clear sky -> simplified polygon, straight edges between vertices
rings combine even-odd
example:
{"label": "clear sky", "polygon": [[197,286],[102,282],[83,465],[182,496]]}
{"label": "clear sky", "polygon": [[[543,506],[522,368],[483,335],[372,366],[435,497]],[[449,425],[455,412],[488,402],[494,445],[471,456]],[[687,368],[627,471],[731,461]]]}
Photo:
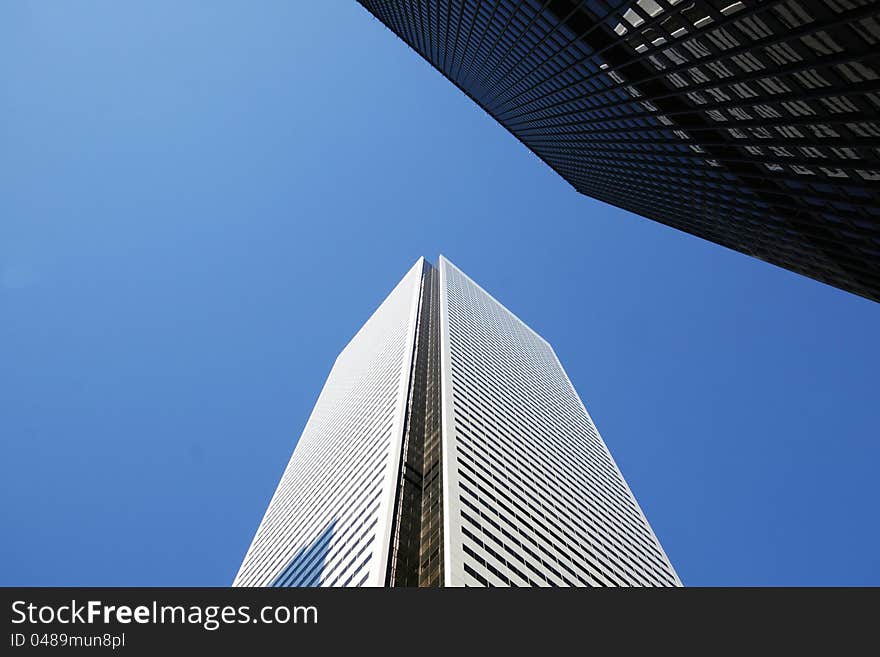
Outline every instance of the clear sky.
{"label": "clear sky", "polygon": [[880,585],[880,439],[880,306],[579,195],[355,2],[83,2],[4,2],[0,13],[0,585],[225,585],[230,583],[337,353],[418,257],[444,254],[553,344],[685,585]]}

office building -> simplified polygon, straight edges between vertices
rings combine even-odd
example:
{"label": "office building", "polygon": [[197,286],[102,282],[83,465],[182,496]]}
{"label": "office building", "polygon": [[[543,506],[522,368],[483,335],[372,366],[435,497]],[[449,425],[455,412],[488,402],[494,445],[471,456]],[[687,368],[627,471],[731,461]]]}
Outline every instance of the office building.
{"label": "office building", "polygon": [[442,256],[436,268],[421,258],[338,356],[233,584],[241,586],[680,586],[680,581],[550,345]]}
{"label": "office building", "polygon": [[485,110],[579,192],[678,229],[876,301],[880,299],[880,3],[873,0],[360,0],[361,4]]}

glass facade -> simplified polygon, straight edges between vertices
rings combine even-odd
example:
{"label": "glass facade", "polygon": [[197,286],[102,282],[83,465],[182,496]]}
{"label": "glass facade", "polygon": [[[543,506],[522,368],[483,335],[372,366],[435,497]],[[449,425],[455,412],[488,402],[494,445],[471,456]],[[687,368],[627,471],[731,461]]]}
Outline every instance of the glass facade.
{"label": "glass facade", "polygon": [[441,459],[438,368],[439,364],[438,283],[437,271],[425,262],[422,278],[419,312],[419,324],[416,330],[412,375],[410,386],[407,421],[403,446],[388,576],[388,586],[440,586],[442,573],[442,532],[440,459]]}
{"label": "glass facade", "polygon": [[367,9],[489,113],[580,192],[692,234],[874,300],[880,300],[880,3],[873,0],[492,0],[360,0]]}

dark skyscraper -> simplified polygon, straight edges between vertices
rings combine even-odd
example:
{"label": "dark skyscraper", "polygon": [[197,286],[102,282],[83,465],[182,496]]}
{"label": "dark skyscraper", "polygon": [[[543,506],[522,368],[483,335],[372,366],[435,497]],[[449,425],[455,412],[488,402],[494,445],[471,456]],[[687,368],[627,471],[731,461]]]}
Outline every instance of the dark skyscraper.
{"label": "dark skyscraper", "polygon": [[364,6],[474,100],[580,192],[676,228],[874,300],[880,299],[880,4],[873,0],[604,0],[360,0]]}

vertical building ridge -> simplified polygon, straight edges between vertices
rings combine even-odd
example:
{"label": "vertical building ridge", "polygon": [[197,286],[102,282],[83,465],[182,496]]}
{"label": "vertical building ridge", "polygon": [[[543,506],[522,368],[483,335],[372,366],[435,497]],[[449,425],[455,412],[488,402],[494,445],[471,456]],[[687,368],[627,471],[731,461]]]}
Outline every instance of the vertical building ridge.
{"label": "vertical building ridge", "polygon": [[[421,584],[422,526],[432,527],[437,521],[430,516],[437,511],[431,503],[423,504],[426,483],[431,487],[431,481],[425,479],[425,474],[431,477],[433,460],[439,457],[439,451],[431,441],[436,415],[433,410],[437,402],[431,397],[437,394],[438,387],[431,378],[438,373],[433,365],[432,350],[436,348],[438,326],[436,320],[436,270],[424,260],[419,295],[418,323],[416,327],[399,477],[392,528],[392,538],[386,584],[393,587],[415,587]],[[431,532],[426,532],[426,541]]]}
{"label": "vertical building ridge", "polygon": [[425,364],[426,378],[423,456],[422,469],[421,522],[419,544],[419,575],[418,584],[421,588],[442,586],[443,562],[442,461],[440,357],[439,271],[431,266],[427,276],[426,286],[429,291],[429,311],[427,315],[428,327],[426,345],[427,356]]}

